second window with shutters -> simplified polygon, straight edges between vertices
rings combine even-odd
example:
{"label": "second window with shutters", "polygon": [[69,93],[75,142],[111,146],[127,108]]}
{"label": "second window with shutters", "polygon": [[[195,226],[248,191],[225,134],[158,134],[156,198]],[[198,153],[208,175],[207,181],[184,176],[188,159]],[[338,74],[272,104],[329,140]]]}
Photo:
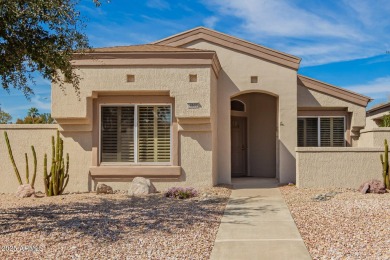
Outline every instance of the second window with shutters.
{"label": "second window with shutters", "polygon": [[345,146],[345,117],[302,117],[298,119],[298,147],[341,147]]}
{"label": "second window with shutters", "polygon": [[151,164],[169,164],[171,161],[171,128],[172,118],[171,105],[140,105],[118,106],[105,105],[101,107],[101,146],[100,161],[103,163],[128,163]]}

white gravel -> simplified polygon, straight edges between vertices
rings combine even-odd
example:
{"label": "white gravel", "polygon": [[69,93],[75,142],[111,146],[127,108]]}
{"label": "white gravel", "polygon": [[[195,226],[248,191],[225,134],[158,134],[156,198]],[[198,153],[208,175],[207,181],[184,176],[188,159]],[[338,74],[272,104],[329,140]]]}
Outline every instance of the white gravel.
{"label": "white gravel", "polygon": [[48,198],[28,198],[22,199],[16,198],[12,195],[0,195],[0,259],[208,259],[210,255],[223,212],[230,193],[229,189],[221,187],[217,187],[201,191],[201,197],[183,200],[165,198],[162,193],[136,198],[122,194],[104,195],[97,195],[93,193],[71,194]]}
{"label": "white gravel", "polygon": [[[313,189],[298,189],[294,187],[283,186],[280,189],[288,205],[294,219],[307,247],[313,259],[376,259],[381,260],[390,259],[390,193],[382,194],[362,194],[354,190],[338,189],[329,189],[325,190]],[[312,198],[319,194],[331,193],[329,192],[340,192],[330,199],[326,201],[315,201]]]}

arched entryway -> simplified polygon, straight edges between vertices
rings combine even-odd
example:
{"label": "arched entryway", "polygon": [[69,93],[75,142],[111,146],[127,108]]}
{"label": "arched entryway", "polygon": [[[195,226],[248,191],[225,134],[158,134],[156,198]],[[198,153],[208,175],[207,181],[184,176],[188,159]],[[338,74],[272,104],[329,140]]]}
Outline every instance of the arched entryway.
{"label": "arched entryway", "polygon": [[237,95],[231,98],[231,177],[252,177],[275,178],[277,170],[277,106],[278,98],[270,94],[254,92]]}

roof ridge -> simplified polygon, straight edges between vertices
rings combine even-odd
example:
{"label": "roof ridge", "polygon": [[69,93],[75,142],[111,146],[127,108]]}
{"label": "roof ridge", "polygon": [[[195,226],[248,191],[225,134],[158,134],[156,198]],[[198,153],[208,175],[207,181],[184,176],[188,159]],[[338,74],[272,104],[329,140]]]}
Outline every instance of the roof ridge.
{"label": "roof ridge", "polygon": [[[283,65],[291,68],[298,69],[301,58],[287,53],[283,52],[252,42],[221,32],[204,27],[198,27],[191,29],[165,38],[151,43],[156,44],[162,44],[172,46],[180,46],[189,43],[198,39],[203,39],[206,41],[210,41],[217,44],[234,49],[239,50],[245,53]],[[203,36],[198,34],[202,34],[203,32]]]}

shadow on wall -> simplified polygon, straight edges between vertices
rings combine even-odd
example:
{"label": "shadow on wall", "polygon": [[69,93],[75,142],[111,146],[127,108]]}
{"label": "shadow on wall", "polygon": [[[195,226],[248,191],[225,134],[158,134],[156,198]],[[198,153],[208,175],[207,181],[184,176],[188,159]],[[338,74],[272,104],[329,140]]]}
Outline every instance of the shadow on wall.
{"label": "shadow on wall", "polygon": [[279,178],[279,182],[285,184],[290,182],[295,183],[296,183],[296,165],[295,150],[293,155],[283,143],[279,138],[278,140],[279,145],[280,161],[280,166],[279,173],[280,171],[281,175]]}
{"label": "shadow on wall", "polygon": [[[72,143],[79,144],[83,151],[90,152],[92,151],[92,139],[91,132],[61,132],[61,134],[64,138],[68,139],[72,139],[74,142]],[[65,142],[65,149],[67,144]]]}
{"label": "shadow on wall", "polygon": [[321,105],[317,100],[312,94],[307,87],[303,87],[303,84],[299,78],[298,81],[297,96],[298,100],[298,107],[321,107]]}

